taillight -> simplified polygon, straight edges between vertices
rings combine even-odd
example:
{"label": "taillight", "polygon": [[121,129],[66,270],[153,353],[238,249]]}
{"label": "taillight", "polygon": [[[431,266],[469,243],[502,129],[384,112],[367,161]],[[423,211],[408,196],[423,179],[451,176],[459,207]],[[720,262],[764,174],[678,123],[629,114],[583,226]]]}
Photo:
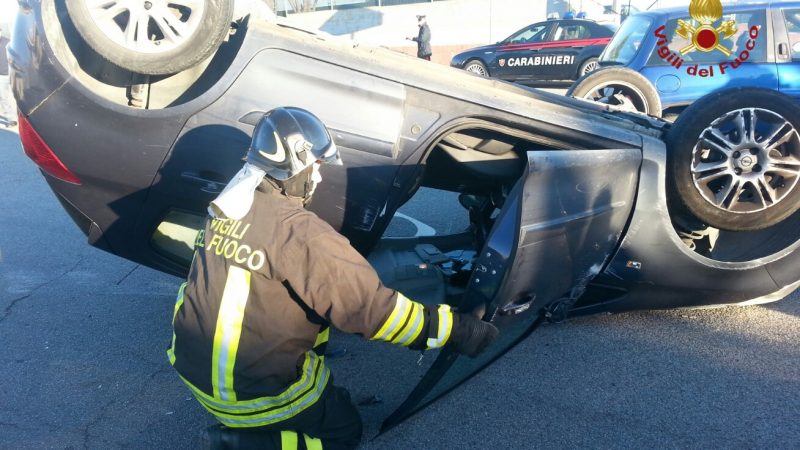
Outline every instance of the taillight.
{"label": "taillight", "polygon": [[81,182],[59,159],[33,128],[25,116],[20,113],[18,124],[19,135],[25,154],[43,170],[47,173],[54,177],[67,182],[80,185]]}

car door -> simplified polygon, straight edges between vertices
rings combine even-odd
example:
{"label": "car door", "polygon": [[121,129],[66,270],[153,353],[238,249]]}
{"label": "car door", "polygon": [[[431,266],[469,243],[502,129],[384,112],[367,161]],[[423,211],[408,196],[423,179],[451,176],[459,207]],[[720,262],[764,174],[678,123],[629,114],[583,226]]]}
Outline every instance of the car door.
{"label": "car door", "polygon": [[529,63],[538,53],[542,46],[548,39],[553,27],[553,22],[540,22],[524,28],[513,34],[501,42],[494,55],[495,60],[490,64],[493,68],[493,76],[504,80],[515,81],[521,79],[530,78],[531,67]]}
{"label": "car door", "polygon": [[772,10],[772,16],[774,35],[774,44],[780,92],[800,99],[800,4],[793,7],[776,8]]}
{"label": "car door", "polygon": [[562,298],[568,303],[580,296],[588,282],[601,271],[616,249],[633,207],[642,153],[636,149],[619,150],[529,151],[527,170],[511,191],[476,262],[466,293],[457,306],[460,311],[482,316],[499,328],[500,334],[485,352],[474,359],[461,357],[448,348],[442,350],[429,370],[407,398],[384,422],[382,430],[389,429],[464,381],[495,360],[524,338],[542,321],[545,308]]}
{"label": "car door", "polygon": [[561,80],[574,79],[580,65],[582,61],[579,56],[587,46],[594,45],[597,40],[588,21],[575,21],[562,21],[557,24],[551,36],[550,40],[541,47],[538,53],[539,58],[533,61],[536,65],[531,68],[530,74],[532,80]]}
{"label": "car door", "polygon": [[[719,43],[731,52],[729,57],[719,50],[706,51],[690,50],[692,40],[678,34],[679,20],[692,23],[689,16],[669,18],[662,32],[668,41],[666,47],[672,55],[680,55],[681,60],[679,64],[674,64],[675,59],[670,59],[659,55],[659,45],[654,45],[646,65],[639,72],[653,83],[658,91],[664,109],[687,105],[704,95],[715,90],[740,86],[753,86],[771,89],[778,89],[778,74],[773,51],[770,47],[771,24],[767,20],[765,8],[739,8],[733,11],[725,10],[721,21],[734,21],[734,33]],[[757,30],[756,38],[751,38],[751,29]],[[741,53],[747,51],[746,61],[741,59]],[[655,42],[656,36],[650,36]]]}

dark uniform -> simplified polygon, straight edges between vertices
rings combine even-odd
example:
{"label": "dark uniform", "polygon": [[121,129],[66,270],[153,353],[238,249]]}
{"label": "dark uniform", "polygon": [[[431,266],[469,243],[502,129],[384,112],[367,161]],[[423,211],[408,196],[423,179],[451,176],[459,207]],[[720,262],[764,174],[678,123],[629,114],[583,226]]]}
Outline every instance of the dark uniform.
{"label": "dark uniform", "polygon": [[[326,440],[326,430],[302,415],[318,416],[332,390],[330,372],[323,362],[329,322],[343,331],[419,349],[441,347],[449,338],[454,316],[445,304],[431,310],[382,285],[369,263],[349,245],[348,241],[315,215],[304,209],[301,199],[288,197],[266,179],[256,191],[252,208],[242,220],[209,219],[196,242],[197,251],[188,280],[181,288],[175,308],[173,344],[168,353],[172,364],[203,406],[227,427],[267,427],[271,430],[297,430]],[[361,427],[357,412],[346,396],[333,405],[338,417],[336,443],[355,446],[360,439]],[[347,391],[334,393],[340,397]]]}
{"label": "dark uniform", "polygon": [[431,33],[429,25],[425,22],[419,29],[418,36],[411,39],[417,43],[418,50],[417,55],[418,57],[423,59],[430,60],[431,59],[432,51],[430,43],[431,37]]}

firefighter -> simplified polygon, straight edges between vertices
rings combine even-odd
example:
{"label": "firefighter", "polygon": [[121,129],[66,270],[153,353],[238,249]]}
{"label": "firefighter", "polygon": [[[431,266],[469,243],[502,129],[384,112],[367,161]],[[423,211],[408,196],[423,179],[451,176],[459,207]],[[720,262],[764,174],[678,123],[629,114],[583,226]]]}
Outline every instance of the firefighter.
{"label": "firefighter", "polygon": [[187,282],[180,287],[173,315],[174,334],[168,354],[171,363],[199,402],[221,423],[205,431],[204,443],[212,448],[348,449],[358,446],[362,431],[361,419],[346,390],[333,385],[331,372],[324,363],[324,349],[329,335],[329,324],[342,331],[419,350],[433,349],[449,344],[460,353],[475,357],[497,336],[495,326],[451,309],[446,305],[423,305],[383,286],[371,265],[332,227],[305,208],[320,180],[319,164],[342,165],[337,149],[323,123],[308,111],[287,107],[268,111],[256,125],[244,166],[209,207],[209,216],[195,243],[195,254]]}

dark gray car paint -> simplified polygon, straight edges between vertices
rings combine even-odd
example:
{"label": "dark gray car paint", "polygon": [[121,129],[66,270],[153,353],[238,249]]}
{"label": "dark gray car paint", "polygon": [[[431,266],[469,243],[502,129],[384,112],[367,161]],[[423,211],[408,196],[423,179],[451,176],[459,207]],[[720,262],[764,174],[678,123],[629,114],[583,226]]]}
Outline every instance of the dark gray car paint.
{"label": "dark gray car paint", "polygon": [[[646,304],[653,308],[666,308],[735,303],[754,300],[797,282],[800,264],[799,241],[791,242],[792,233],[775,229],[764,232],[778,238],[788,238],[782,249],[759,258],[738,262],[723,262],[707,258],[689,250],[680,240],[670,221],[666,189],[666,150],[658,141],[645,138],[637,205],[618,251],[602,275],[595,280],[595,284],[616,286],[624,290],[625,294],[607,303],[587,308],[586,312],[631,310]],[[796,214],[781,225],[784,229],[797,228],[800,216]]]}
{"label": "dark gray car paint", "polygon": [[453,351],[445,349],[405,402],[384,422],[383,431],[398,423],[476,373],[510,348],[540,322],[542,309],[562,297],[578,298],[591,280],[600,272],[616,248],[623,229],[633,208],[642,156],[637,149],[615,150],[529,151],[526,171],[510,194],[486,244],[478,256],[466,293],[457,306],[460,311],[476,313],[493,322],[500,330],[500,336],[485,353],[474,359],[461,358]]}
{"label": "dark gray car paint", "polygon": [[[665,189],[666,149],[657,137],[664,131],[663,123],[637,116],[609,112],[606,107],[477,77],[385,50],[332,41],[267,23],[239,30],[246,36],[226,72],[201,95],[161,110],[140,110],[117,105],[90,91],[73,72],[77,67],[62,64],[48,39],[41,13],[55,15],[51,6],[30,0],[32,9],[23,8],[10,49],[15,93],[20,109],[64,163],[84,181],[81,187],[46,177],[54,191],[76,210],[72,215],[89,218],[93,243],[119,255],[179,275],[186,270],[157,255],[147,244],[154,225],[172,207],[201,212],[219,186],[235,172],[245,151],[251,126],[239,120],[250,114],[295,99],[333,125],[335,138],[344,150],[347,167],[325,172],[327,187],[311,206],[366,252],[376,242],[397,207],[412,193],[424,159],[434,143],[448,132],[466,124],[493,128],[528,139],[532,144],[555,149],[639,148],[644,153],[639,202],[619,253],[596,282],[619,290],[614,309],[661,307],[746,300],[769,294],[797,280],[795,242],[763,267],[764,257],[752,262],[721,264],[687,250],[678,238],[670,222]],[[641,263],[640,269],[628,267],[630,262]],[[351,113],[368,107],[362,115]]]}
{"label": "dark gray car paint", "polygon": [[[638,132],[653,132],[631,121],[604,112],[603,107],[491,81],[481,80],[459,71],[424,63],[384,49],[360,48],[265,23],[250,30],[226,73],[201,96],[162,110],[140,110],[117,105],[89,90],[73,72],[80,70],[73,61],[61,65],[51,44],[66,52],[66,42],[47,38],[57,18],[52,5],[31,1],[32,9],[19,17],[18,31],[26,30],[25,37],[11,43],[19,108],[64,162],[84,182],[80,187],[50,179],[51,186],[83,215],[91,219],[95,244],[101,234],[115,254],[179,275],[186,270],[152,252],[142,252],[154,225],[167,210],[170,194],[180,201],[172,206],[198,211],[211,197],[197,179],[221,182],[230,178],[245,150],[250,128],[237,120],[255,109],[264,110],[295,98],[294,105],[307,106],[331,125],[348,161],[348,171],[325,173],[328,196],[323,191],[312,208],[348,236],[364,252],[374,244],[396,208],[406,198],[420,168],[415,166],[445,129],[475,117],[520,132],[527,132],[542,144],[562,148],[637,147],[641,141]],[[195,147],[187,135],[210,126],[219,133]],[[376,183],[377,189],[358,189],[360,183]],[[367,114],[341,114],[360,109],[371,108]],[[368,94],[368,104],[359,95]],[[314,96],[302,95],[314,89]]]}

